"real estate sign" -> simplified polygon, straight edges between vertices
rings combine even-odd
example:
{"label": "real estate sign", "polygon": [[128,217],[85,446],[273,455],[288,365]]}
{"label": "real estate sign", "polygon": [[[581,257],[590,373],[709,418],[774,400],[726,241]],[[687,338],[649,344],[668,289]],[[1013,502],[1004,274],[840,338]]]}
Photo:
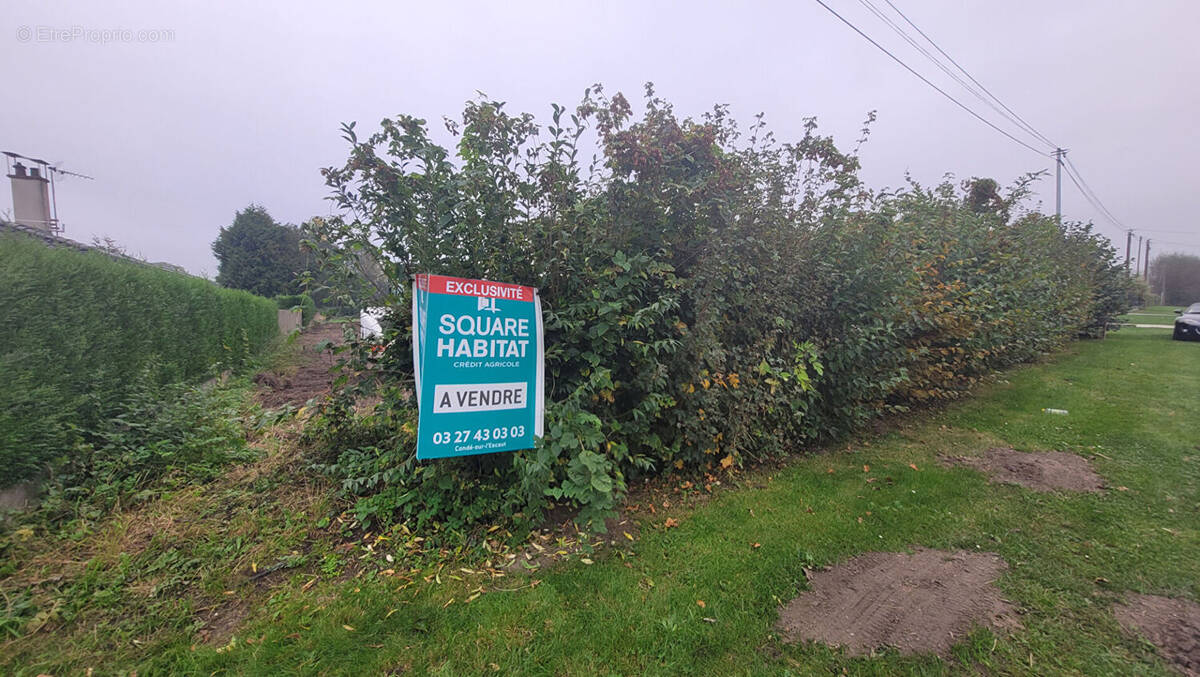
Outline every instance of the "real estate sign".
{"label": "real estate sign", "polygon": [[511,284],[424,274],[416,276],[413,285],[413,352],[419,409],[417,458],[427,459],[528,449],[543,435],[544,399],[543,329],[540,302],[536,288]]}

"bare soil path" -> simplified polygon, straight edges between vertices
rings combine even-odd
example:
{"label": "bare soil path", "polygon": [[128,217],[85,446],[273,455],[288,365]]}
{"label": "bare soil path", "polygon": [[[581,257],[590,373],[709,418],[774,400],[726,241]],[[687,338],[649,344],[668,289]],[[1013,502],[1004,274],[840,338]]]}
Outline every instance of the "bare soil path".
{"label": "bare soil path", "polygon": [[287,405],[302,406],[311,399],[329,393],[333,378],[331,371],[336,362],[336,357],[328,350],[318,350],[328,343],[339,344],[344,342],[343,324],[332,322],[313,323],[299,334],[295,361],[284,369],[261,372],[254,377],[254,382],[259,385],[258,398],[265,409],[277,409]]}

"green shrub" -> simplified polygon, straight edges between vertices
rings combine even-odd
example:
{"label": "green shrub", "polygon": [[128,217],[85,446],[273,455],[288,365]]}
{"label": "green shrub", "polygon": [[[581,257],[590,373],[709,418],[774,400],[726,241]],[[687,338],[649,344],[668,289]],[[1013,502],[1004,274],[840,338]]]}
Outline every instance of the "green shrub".
{"label": "green shrub", "polygon": [[151,367],[157,385],[193,381],[222,369],[238,368],[278,335],[275,303],[247,292],[223,289],[205,280],[111,258],[105,254],[50,247],[25,235],[0,234],[0,325],[4,326],[0,365],[9,383],[0,392],[0,485],[29,478],[51,462],[71,462],[80,447],[96,443],[95,431],[105,422],[123,414],[127,398]]}
{"label": "green shrub", "polygon": [[178,484],[211,479],[227,463],[252,457],[243,433],[241,414],[243,390],[222,387],[216,383],[201,385],[176,383],[160,384],[157,365],[149,365],[131,386],[117,413],[99,422],[87,432],[86,439],[56,467],[43,509],[52,516],[77,514],[83,508],[96,512],[104,510],[127,498],[138,499],[153,493],[153,486],[169,474]]}
{"label": "green shrub", "polygon": [[[1120,311],[1111,291],[1124,279],[1108,244],[1082,224],[1065,224],[1022,207],[1031,177],[1024,177],[1002,196],[988,179],[873,194],[858,180],[858,158],[840,151],[810,123],[799,141],[779,144],[761,121],[741,131],[720,106],[699,120],[681,119],[649,89],[640,120],[620,93],[608,99],[597,86],[572,114],[557,105],[545,129],[491,101],[472,101],[450,131],[459,137],[452,150],[432,141],[424,121],[408,116],[383,121],[381,130],[362,141],[351,124],[343,129],[351,151],[346,165],[323,171],[343,216],[323,220],[314,234],[332,270],[353,270],[365,261],[381,262],[391,284],[344,287],[364,305],[380,289],[394,290],[382,304],[394,309],[385,322],[387,351],[378,356],[357,345],[348,354],[362,374],[309,430],[325,470],[342,481],[364,521],[415,520],[464,525],[487,513],[538,512],[551,500],[580,506],[584,520],[607,513],[634,479],[671,469],[715,474],[843,434],[883,413],[959,398],[987,372],[1049,352]],[[419,463],[413,458],[409,279],[419,271],[539,286],[546,315],[547,435],[530,451]],[[582,136],[593,130],[601,153],[589,172],[577,162]],[[356,419],[348,402],[371,391],[383,398],[378,413]]]}
{"label": "green shrub", "polygon": [[314,301],[308,294],[299,294],[297,295],[282,295],[274,297],[279,309],[283,309],[287,310],[300,307],[302,311],[302,325],[308,325],[316,313],[316,306]]}

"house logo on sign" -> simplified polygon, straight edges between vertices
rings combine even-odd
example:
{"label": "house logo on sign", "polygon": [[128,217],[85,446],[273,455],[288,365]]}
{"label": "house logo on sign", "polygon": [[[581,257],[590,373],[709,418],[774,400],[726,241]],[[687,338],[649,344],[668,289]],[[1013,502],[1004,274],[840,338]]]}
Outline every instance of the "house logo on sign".
{"label": "house logo on sign", "polygon": [[477,297],[477,310],[481,311],[485,310],[491,312],[499,312],[495,298],[481,297]]}

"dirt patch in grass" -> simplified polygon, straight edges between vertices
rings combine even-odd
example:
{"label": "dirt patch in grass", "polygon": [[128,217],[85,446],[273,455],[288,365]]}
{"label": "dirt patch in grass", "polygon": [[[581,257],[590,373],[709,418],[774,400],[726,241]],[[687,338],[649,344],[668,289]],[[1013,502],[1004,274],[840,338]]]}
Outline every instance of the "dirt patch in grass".
{"label": "dirt patch in grass", "polygon": [[1062,452],[1022,452],[1009,448],[995,447],[987,450],[979,457],[944,457],[943,462],[949,465],[964,465],[985,473],[993,483],[1017,484],[1038,491],[1064,490],[1068,491],[1095,492],[1104,488],[1104,481],[1092,468],[1087,460],[1078,455]]}
{"label": "dirt patch in grass", "polygon": [[1137,594],[1131,596],[1126,602],[1115,605],[1114,614],[1123,628],[1130,632],[1143,636],[1157,647],[1164,658],[1188,677],[1200,677],[1200,604],[1191,601],[1158,596]]}
{"label": "dirt patch in grass", "polygon": [[329,350],[318,351],[317,347],[327,341],[337,344],[344,342],[343,325],[339,323],[327,322],[320,324],[314,324],[300,334],[297,341],[297,361],[282,373],[274,371],[267,371],[255,375],[254,381],[259,387],[256,397],[265,409],[277,409],[289,404],[299,406],[311,399],[330,392],[333,376],[330,371],[337,361]]}
{"label": "dirt patch in grass", "polygon": [[228,603],[220,605],[200,615],[204,624],[198,634],[201,640],[206,644],[213,646],[221,646],[226,645],[249,615],[249,604],[243,600],[231,599]]}
{"label": "dirt patch in grass", "polygon": [[812,641],[843,647],[852,655],[865,655],[881,647],[893,647],[903,654],[931,652],[943,655],[976,625],[1001,630],[1019,627],[1012,605],[1002,599],[992,583],[1006,568],[1005,562],[995,553],[958,551],[952,552],[921,548],[911,554],[879,552],[863,554],[830,569],[808,573],[811,589],[782,607],[777,627],[787,642]]}

